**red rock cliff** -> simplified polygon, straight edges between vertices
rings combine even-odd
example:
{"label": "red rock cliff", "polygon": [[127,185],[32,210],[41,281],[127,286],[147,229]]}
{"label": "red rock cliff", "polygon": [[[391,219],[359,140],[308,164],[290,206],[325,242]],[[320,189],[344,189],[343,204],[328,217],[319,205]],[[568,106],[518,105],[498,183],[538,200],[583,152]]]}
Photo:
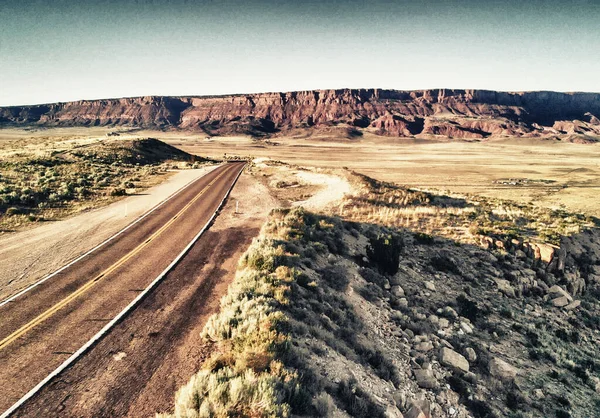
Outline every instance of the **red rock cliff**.
{"label": "red rock cliff", "polygon": [[482,138],[490,136],[534,136],[563,134],[600,135],[600,94],[590,93],[523,92],[513,93],[478,90],[454,90],[444,89],[413,91],[402,91],[371,89],[328,90],[205,97],[148,97],[82,101],[31,106],[0,107],[0,124],[37,124],[47,126],[136,126],[148,128],[164,128],[169,127],[218,133],[232,132],[267,133],[294,128],[341,124],[348,124],[361,129],[369,129],[383,135],[406,136],[425,134],[461,138]]}

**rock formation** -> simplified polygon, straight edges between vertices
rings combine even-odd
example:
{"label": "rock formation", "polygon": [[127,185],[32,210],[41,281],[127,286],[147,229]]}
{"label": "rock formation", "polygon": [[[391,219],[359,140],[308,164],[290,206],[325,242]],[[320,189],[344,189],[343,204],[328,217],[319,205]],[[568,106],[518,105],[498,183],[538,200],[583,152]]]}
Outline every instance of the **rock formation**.
{"label": "rock formation", "polygon": [[46,126],[127,126],[149,128],[176,128],[218,134],[238,132],[260,135],[296,128],[320,127],[343,124],[389,136],[439,136],[453,138],[481,139],[493,136],[545,136],[576,135],[592,139],[600,135],[600,93],[517,92],[500,92],[481,90],[456,90],[444,89],[413,91],[403,91],[372,89],[329,90],[200,97],[147,97],[82,101],[28,106],[16,106],[0,108],[0,125],[15,124],[32,124]]}

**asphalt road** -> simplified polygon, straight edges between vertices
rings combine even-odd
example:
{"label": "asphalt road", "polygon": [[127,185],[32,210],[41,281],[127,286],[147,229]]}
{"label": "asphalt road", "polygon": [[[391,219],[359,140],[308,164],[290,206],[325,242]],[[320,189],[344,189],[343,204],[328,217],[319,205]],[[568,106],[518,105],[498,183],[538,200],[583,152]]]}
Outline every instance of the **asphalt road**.
{"label": "asphalt road", "polygon": [[[0,411],[6,410],[81,347],[124,308],[160,274],[186,246],[212,216],[238,174],[243,169],[244,163],[230,163],[219,167],[196,181],[126,232],[54,277],[0,308]],[[209,242],[204,249],[212,247]]]}

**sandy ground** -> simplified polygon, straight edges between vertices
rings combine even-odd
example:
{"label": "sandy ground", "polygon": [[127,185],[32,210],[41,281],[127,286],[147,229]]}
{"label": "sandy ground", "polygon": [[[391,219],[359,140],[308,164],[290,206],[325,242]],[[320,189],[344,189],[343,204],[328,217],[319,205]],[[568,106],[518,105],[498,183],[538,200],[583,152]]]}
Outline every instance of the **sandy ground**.
{"label": "sandy ground", "polygon": [[[220,157],[224,154],[268,158],[293,164],[329,168],[346,167],[379,180],[388,181],[411,187],[465,194],[473,194],[496,198],[505,198],[520,202],[530,202],[551,208],[564,207],[570,210],[600,216],[600,144],[575,144],[537,139],[498,139],[481,142],[418,140],[406,138],[386,138],[367,134],[357,139],[347,139],[334,137],[273,137],[270,144],[245,137],[217,137],[207,140],[202,136],[176,132],[158,132],[154,136],[188,152],[211,157]],[[525,185],[516,186],[500,183],[511,178],[527,179],[531,181]],[[153,133],[149,131],[137,133],[148,136]]]}
{"label": "sandy ground", "polygon": [[206,173],[215,167],[205,167],[195,170],[181,170],[161,184],[136,195],[130,196],[111,205],[80,214],[64,220],[48,223],[36,228],[8,235],[0,236],[0,259],[3,267],[0,271],[0,300],[2,300],[46,275],[51,273],[116,233],[147,211],[190,182]]}
{"label": "sandy ground", "polygon": [[320,210],[333,203],[342,199],[347,194],[352,193],[352,187],[346,179],[338,176],[306,171],[300,171],[294,173],[301,181],[312,184],[322,186],[322,189],[308,199],[294,203],[293,206],[302,206],[307,209],[312,210]]}

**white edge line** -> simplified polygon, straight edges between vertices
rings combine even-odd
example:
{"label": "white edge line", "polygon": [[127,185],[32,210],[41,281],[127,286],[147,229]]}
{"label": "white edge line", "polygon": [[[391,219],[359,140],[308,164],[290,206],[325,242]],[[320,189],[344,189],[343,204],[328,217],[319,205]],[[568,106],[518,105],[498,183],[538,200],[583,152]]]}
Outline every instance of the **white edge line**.
{"label": "white edge line", "polygon": [[1,307],[7,304],[48,280],[97,250],[105,245],[123,233],[148,216],[167,202],[186,189],[194,183],[218,168],[221,165],[217,165],[211,170],[199,177],[189,182],[182,187],[136,219],[118,232],[96,246],[76,258],[52,273],[46,276],[15,294],[0,302],[0,307]]}
{"label": "white edge line", "polygon": [[51,381],[55,377],[74,363],[81,356],[85,353],[106,334],[131,311],[133,310],[140,301],[152,291],[179,262],[188,253],[191,248],[209,227],[219,212],[245,168],[245,166],[237,175],[221,202],[211,217],[200,231],[166,269],[143,290],[138,296],[86,343],[32,389],[2,414],[0,418],[7,418]]}

